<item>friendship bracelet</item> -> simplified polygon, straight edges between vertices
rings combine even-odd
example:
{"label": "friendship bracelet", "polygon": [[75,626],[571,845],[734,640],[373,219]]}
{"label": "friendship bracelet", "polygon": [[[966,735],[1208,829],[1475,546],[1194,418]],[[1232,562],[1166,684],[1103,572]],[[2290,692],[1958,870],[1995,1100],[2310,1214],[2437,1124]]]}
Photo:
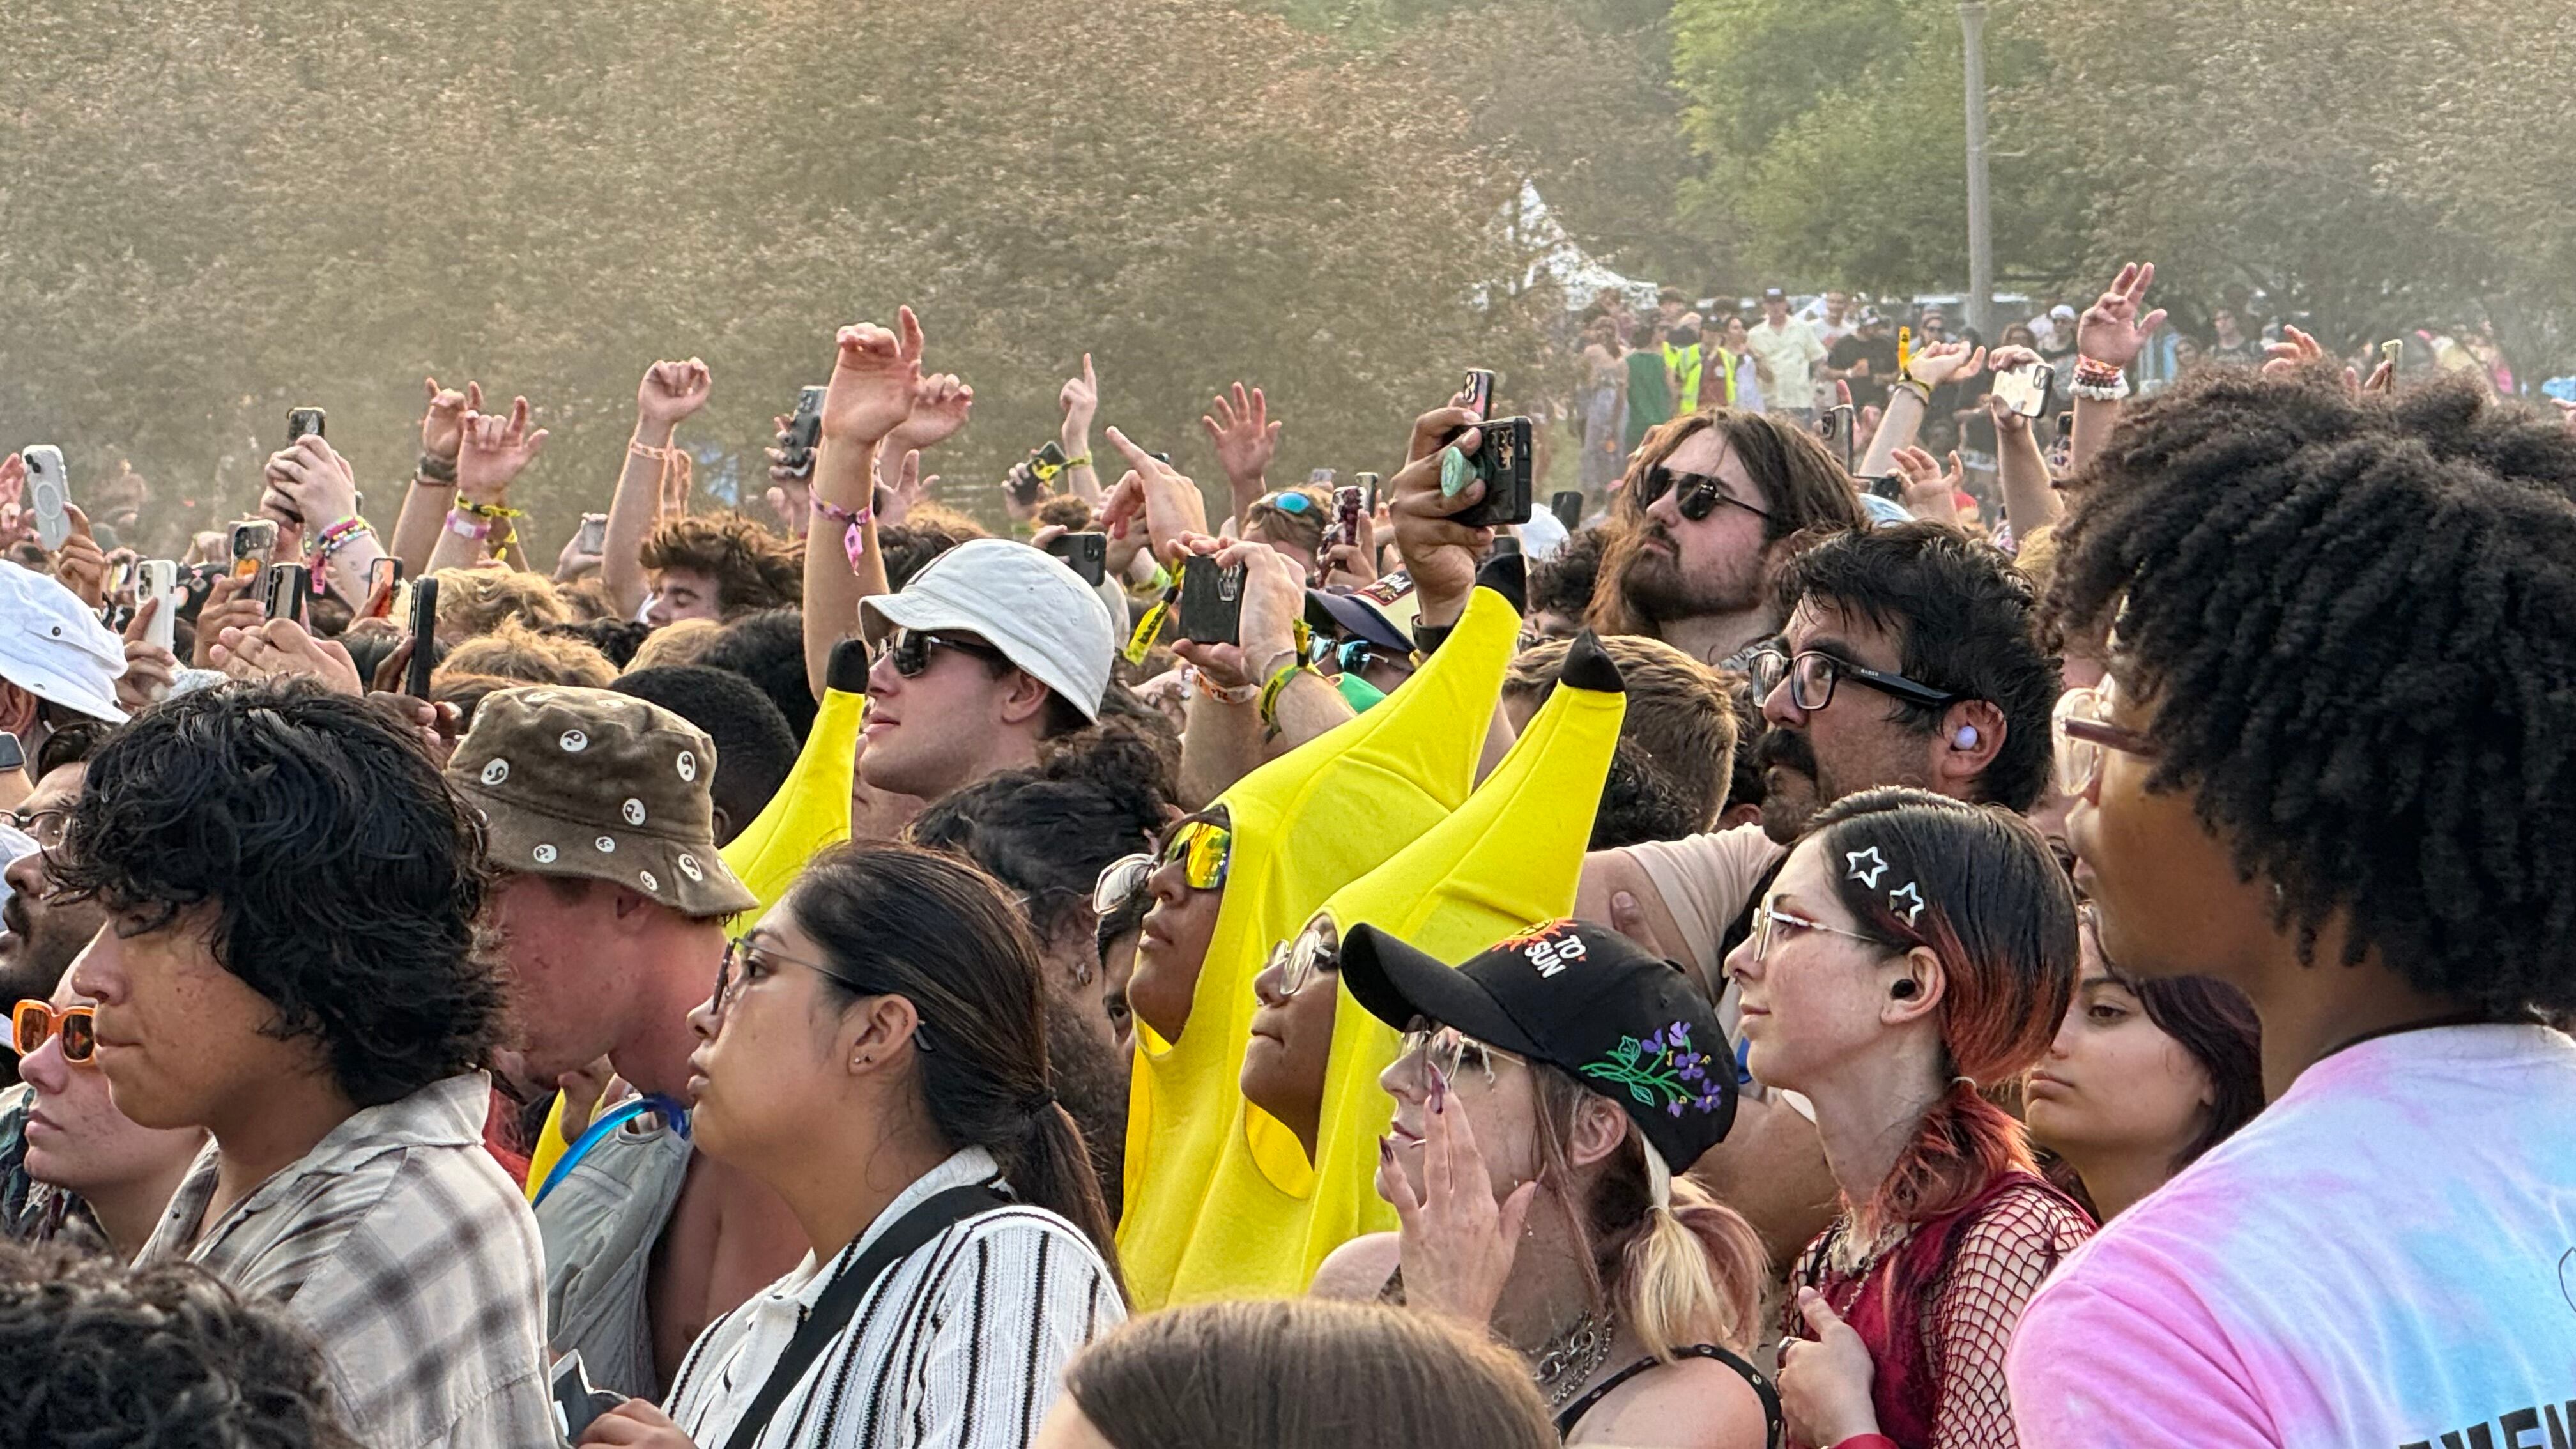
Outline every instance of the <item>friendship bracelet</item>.
{"label": "friendship bracelet", "polygon": [[2124,370],[2116,365],[2086,357],[2078,357],[2072,380],[2076,386],[2110,387],[2124,380]]}
{"label": "friendship bracelet", "polygon": [[1092,455],[1088,452],[1069,459],[1061,466],[1061,471],[1068,472],[1073,469],[1090,466],[1093,461]]}
{"label": "friendship bracelet", "polygon": [[461,498],[453,511],[488,520],[518,519],[528,516],[524,510],[516,509],[500,503],[485,504]]}
{"label": "friendship bracelet", "polygon": [[[628,454],[654,461],[661,466],[656,481],[655,514],[657,522],[667,516],[687,514],[687,500],[693,488],[692,460],[689,454],[673,444],[657,448],[630,437]],[[675,499],[670,496],[674,491],[679,496]]]}
{"label": "friendship bracelet", "polygon": [[1261,695],[1262,686],[1248,683],[1237,686],[1219,686],[1195,666],[1183,665],[1180,671],[1184,683],[1211,701],[1231,706],[1238,706],[1253,702]]}
{"label": "friendship bracelet", "polygon": [[874,520],[873,507],[864,507],[854,510],[830,503],[815,494],[811,499],[811,510],[814,514],[846,525],[844,536],[845,550],[851,567],[855,572],[866,551],[863,527]]}

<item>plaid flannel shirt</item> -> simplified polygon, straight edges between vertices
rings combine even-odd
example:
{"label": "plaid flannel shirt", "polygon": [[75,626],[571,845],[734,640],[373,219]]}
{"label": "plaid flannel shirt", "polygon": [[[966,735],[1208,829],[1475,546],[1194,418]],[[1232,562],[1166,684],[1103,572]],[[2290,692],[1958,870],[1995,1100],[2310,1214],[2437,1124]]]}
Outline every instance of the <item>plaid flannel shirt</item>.
{"label": "plaid flannel shirt", "polygon": [[197,1233],[216,1184],[217,1147],[210,1143],[191,1168],[137,1262],[183,1259],[200,1264],[247,1295],[277,1300],[317,1339],[328,1361],[335,1393],[362,1441],[378,1449],[519,1449],[560,1443],[548,1393],[540,1238],[525,1200],[481,1144],[490,1087],[478,1071],[444,1079],[398,1101],[360,1111]]}

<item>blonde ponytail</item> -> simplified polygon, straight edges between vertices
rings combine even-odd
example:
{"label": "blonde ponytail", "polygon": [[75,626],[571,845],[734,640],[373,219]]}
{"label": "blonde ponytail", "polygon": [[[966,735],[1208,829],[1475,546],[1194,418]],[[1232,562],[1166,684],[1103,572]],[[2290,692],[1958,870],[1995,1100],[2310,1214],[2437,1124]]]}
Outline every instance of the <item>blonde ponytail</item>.
{"label": "blonde ponytail", "polygon": [[1739,1212],[1720,1204],[1686,1178],[1673,1182],[1671,1204],[1652,1206],[1621,1252],[1614,1288],[1621,1310],[1648,1352],[1660,1361],[1671,1362],[1676,1349],[1699,1343],[1713,1343],[1740,1354],[1751,1350],[1757,1338],[1761,1285],[1768,1271],[1768,1259],[1757,1234]]}

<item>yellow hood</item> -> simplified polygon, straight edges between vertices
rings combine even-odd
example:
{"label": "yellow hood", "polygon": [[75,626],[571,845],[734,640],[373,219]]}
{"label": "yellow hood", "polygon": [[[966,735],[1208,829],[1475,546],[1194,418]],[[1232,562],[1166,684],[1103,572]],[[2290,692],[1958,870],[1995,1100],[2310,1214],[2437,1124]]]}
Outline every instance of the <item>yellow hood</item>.
{"label": "yellow hood", "polygon": [[1217,922],[1196,983],[1189,1022],[1179,1042],[1164,1043],[1140,1021],[1132,1085],[1119,1248],[1132,1296],[1140,1310],[1163,1305],[1181,1255],[1207,1206],[1217,1155],[1241,1101],[1237,1085],[1252,1007],[1251,983],[1275,942],[1298,929],[1332,893],[1379,865],[1467,800],[1515,640],[1519,616],[1500,595],[1478,588],[1456,630],[1421,669],[1381,705],[1245,776],[1219,798],[1230,818],[1232,853]]}
{"label": "yellow hood", "polygon": [[[1587,635],[1569,654],[1562,682],[1509,753],[1463,807],[1371,872],[1335,893],[1322,908],[1340,934],[1365,921],[1445,960],[1463,960],[1518,929],[1570,914],[1596,811],[1624,719],[1625,697],[1615,665]],[[1236,1094],[1236,1123],[1225,1141],[1212,1199],[1173,1282],[1173,1301],[1301,1293],[1327,1254],[1354,1236],[1396,1228],[1394,1212],[1374,1191],[1379,1139],[1391,1118],[1392,1102],[1377,1081],[1397,1055],[1398,1035],[1341,991],[1337,1002],[1314,1164],[1292,1131]],[[1304,929],[1302,920],[1287,924],[1283,938]]]}
{"label": "yellow hood", "polygon": [[804,746],[790,773],[762,812],[720,851],[728,867],[759,899],[759,908],[735,918],[735,934],[748,930],[781,898],[814,854],[849,837],[855,754],[867,702],[865,695],[827,688]]}

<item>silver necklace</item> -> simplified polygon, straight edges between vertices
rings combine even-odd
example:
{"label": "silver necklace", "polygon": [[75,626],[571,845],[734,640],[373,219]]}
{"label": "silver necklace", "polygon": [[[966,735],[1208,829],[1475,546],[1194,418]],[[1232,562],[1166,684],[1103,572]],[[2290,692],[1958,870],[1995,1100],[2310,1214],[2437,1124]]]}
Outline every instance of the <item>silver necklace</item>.
{"label": "silver necklace", "polygon": [[1533,1363],[1533,1377],[1552,1410],[1562,1406],[1599,1368],[1606,1359],[1615,1336],[1613,1315],[1606,1309],[1598,1315],[1588,1309],[1541,1348]]}

